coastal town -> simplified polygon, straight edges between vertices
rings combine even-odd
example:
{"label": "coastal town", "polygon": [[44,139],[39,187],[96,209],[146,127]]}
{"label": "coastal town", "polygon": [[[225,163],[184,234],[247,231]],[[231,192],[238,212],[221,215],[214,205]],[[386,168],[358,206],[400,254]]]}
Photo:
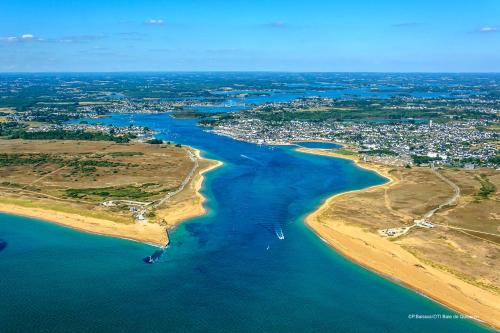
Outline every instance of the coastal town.
{"label": "coastal town", "polygon": [[79,122],[81,123],[67,124],[37,124],[26,129],[27,132],[36,133],[59,131],[73,131],[88,132],[101,133],[118,136],[128,136],[138,140],[143,140],[150,139],[154,136],[155,132],[148,128],[143,126],[136,126],[134,125],[124,126],[106,125],[97,123],[95,124],[90,124],[86,122]]}
{"label": "coastal town", "polygon": [[[172,98],[131,98],[122,93],[106,94],[91,102],[85,101],[96,97],[93,90],[87,92],[76,83],[68,83],[74,90],[58,90],[61,96],[55,97],[49,102],[40,102],[21,107],[17,111],[6,109],[0,110],[0,116],[6,122],[30,124],[28,131],[70,130],[94,131],[122,135],[126,133],[139,138],[155,135],[149,128],[108,126],[100,125],[99,118],[107,114],[167,114],[172,117],[187,118],[198,118],[199,124],[208,130],[240,140],[260,144],[282,144],[296,141],[321,140],[347,145],[368,158],[375,158],[399,165],[437,165],[472,168],[481,166],[495,168],[500,166],[498,154],[500,105],[491,90],[481,90],[473,85],[456,86],[452,92],[436,91],[411,95],[417,87],[409,86],[398,95],[387,98],[379,94],[387,93],[382,84],[374,85],[366,92],[367,96],[346,94],[336,97],[304,96],[281,102],[248,103],[244,100],[253,96],[271,98],[275,92],[269,89],[253,92],[249,91],[243,92],[229,88],[210,90],[202,90],[201,95]],[[74,102],[67,102],[67,93],[73,93]],[[235,103],[239,103],[235,112],[226,112],[234,107]],[[79,118],[89,120],[76,122]],[[329,93],[340,93],[335,89]],[[326,91],[318,91],[318,96]]]}
{"label": "coastal town", "polygon": [[478,127],[491,126],[485,121],[471,121],[440,123],[427,122],[415,123],[404,122],[400,123],[346,122],[316,122],[294,121],[275,123],[253,118],[236,117],[218,123],[213,130],[217,134],[229,136],[235,139],[260,144],[282,144],[297,141],[328,141],[357,146],[361,153],[369,156],[378,155],[384,155],[404,163],[428,164],[432,162],[438,165],[482,165],[490,167],[500,167],[500,162],[497,157],[499,136],[497,132],[489,131],[479,131]]}
{"label": "coastal town", "polygon": [[327,121],[317,122],[293,120],[289,121],[268,121],[252,117],[244,113],[217,122],[213,129],[215,133],[228,136],[240,140],[260,144],[282,144],[297,141],[328,141],[355,146],[360,153],[369,156],[385,156],[399,164],[430,164],[454,166],[466,166],[471,167],[480,165],[495,168],[499,167],[498,152],[499,136],[498,132],[485,130],[485,128],[498,126],[498,122],[475,120],[436,122],[432,120],[415,122],[403,121],[378,122],[372,121]]}

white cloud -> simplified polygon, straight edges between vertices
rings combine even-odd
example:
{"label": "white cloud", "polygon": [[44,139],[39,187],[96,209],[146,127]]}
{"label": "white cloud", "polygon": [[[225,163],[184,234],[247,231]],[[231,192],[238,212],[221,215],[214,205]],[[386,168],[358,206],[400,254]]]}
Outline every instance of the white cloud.
{"label": "white cloud", "polygon": [[34,36],[36,35],[30,34],[24,34],[20,36],[12,36],[4,37],[0,37],[0,42],[9,43],[28,42],[32,42],[30,41],[37,42],[41,41],[43,40]]}
{"label": "white cloud", "polygon": [[9,36],[7,37],[0,37],[0,43],[14,43],[18,42],[18,37],[13,36]]}
{"label": "white cloud", "polygon": [[489,33],[498,32],[498,28],[494,27],[483,27],[478,30],[478,31],[482,33]]}
{"label": "white cloud", "polygon": [[0,43],[42,43],[40,42],[49,43],[81,43],[90,42],[106,38],[106,35],[87,35],[67,36],[59,38],[46,38],[48,39],[41,38],[32,34],[27,33],[19,36],[0,37]]}
{"label": "white cloud", "polygon": [[162,19],[149,19],[144,22],[144,23],[148,25],[156,25],[154,26],[164,25],[164,20]]}

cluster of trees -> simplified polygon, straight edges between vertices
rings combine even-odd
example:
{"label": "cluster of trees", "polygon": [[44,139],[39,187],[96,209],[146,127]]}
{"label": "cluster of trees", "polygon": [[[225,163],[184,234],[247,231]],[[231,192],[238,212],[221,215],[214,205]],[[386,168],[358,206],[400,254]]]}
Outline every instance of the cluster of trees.
{"label": "cluster of trees", "polygon": [[494,184],[490,182],[485,174],[481,174],[479,178],[478,176],[477,179],[480,182],[481,186],[478,195],[478,197],[482,199],[486,199],[492,194],[496,192],[496,188]]}
{"label": "cluster of trees", "polygon": [[[146,143],[151,144],[161,144],[165,143],[163,140],[155,138],[149,140],[147,140]],[[175,144],[175,147],[182,147],[181,144]],[[172,143],[169,141],[167,141],[166,144],[170,145]]]}
{"label": "cluster of trees", "polygon": [[163,144],[163,140],[155,138],[145,141],[149,144]]}
{"label": "cluster of trees", "polygon": [[74,159],[64,163],[68,166],[74,167],[76,168],[80,168],[88,166],[97,167],[109,167],[128,166],[126,165],[131,166],[128,164],[104,160],[91,160]]}
{"label": "cluster of trees", "polygon": [[109,154],[113,157],[122,157],[139,156],[144,155],[144,153],[142,152],[135,152],[131,151],[133,152],[113,152]]}
{"label": "cluster of trees", "polygon": [[459,160],[456,161],[459,166],[463,166],[463,165],[468,163],[473,164],[479,166],[485,166],[489,164],[493,165],[497,167],[500,166],[500,155],[495,155],[497,156],[492,157],[485,161],[478,158],[466,158]]}
{"label": "cluster of trees", "polygon": [[129,185],[129,186],[106,187],[98,188],[80,188],[82,189],[74,188],[65,190],[67,196],[73,198],[82,198],[90,196],[97,197],[101,199],[105,198],[110,199],[110,198],[123,199],[139,200],[148,198],[148,197],[160,194],[160,192],[150,192],[144,191],[141,187]]}
{"label": "cluster of trees", "polygon": [[135,136],[128,134],[121,136],[115,136],[115,135],[98,132],[87,132],[79,130],[75,131],[61,130],[53,130],[41,132],[30,132],[23,130],[17,130],[11,132],[9,138],[12,139],[41,140],[75,140],[98,141],[112,141],[118,143],[127,143],[131,139],[135,138]]}
{"label": "cluster of trees", "polygon": [[22,128],[24,127],[20,124],[16,122],[5,122],[1,123],[0,121],[0,136],[6,136],[11,135],[13,132],[24,129]]}
{"label": "cluster of trees", "polygon": [[[269,112],[259,111],[261,112],[252,112],[252,116],[265,121],[306,121],[317,122],[331,120],[337,121],[356,120],[385,120],[398,121],[402,119],[416,118],[421,119],[436,119],[442,116],[440,112],[425,110],[387,109],[377,109],[370,106],[364,108],[354,108],[345,110],[333,108],[325,110],[293,111],[289,111],[270,108]],[[412,122],[412,120],[407,121]]]}
{"label": "cluster of trees", "polygon": [[61,166],[73,167],[74,169],[91,172],[96,170],[96,167],[118,167],[122,166],[131,167],[137,166],[136,164],[117,162],[109,161],[105,160],[85,159],[76,158],[72,159],[66,159],[50,154],[12,154],[0,153],[0,167],[16,165],[31,165],[54,164]]}
{"label": "cluster of trees", "polygon": [[0,167],[16,165],[34,165],[52,163],[62,165],[63,159],[52,156],[48,154],[12,154],[0,153]]}
{"label": "cluster of trees", "polygon": [[500,166],[500,155],[496,155],[496,156],[489,159],[488,162],[498,166],[499,164]]}
{"label": "cluster of trees", "polygon": [[423,164],[427,164],[434,161],[443,160],[439,157],[432,157],[416,155],[412,155],[412,159],[414,163],[414,164],[419,165]]}
{"label": "cluster of trees", "polygon": [[54,123],[59,124],[70,120],[77,119],[81,116],[68,113],[54,113],[43,111],[32,111],[30,115],[31,115],[33,120],[39,122]]}

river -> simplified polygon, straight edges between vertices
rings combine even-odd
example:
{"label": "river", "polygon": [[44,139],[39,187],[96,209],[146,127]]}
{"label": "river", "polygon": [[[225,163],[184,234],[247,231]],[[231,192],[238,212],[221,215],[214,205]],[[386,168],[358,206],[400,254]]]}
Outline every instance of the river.
{"label": "river", "polygon": [[83,233],[48,223],[0,213],[0,238],[5,246],[0,253],[0,332],[288,332],[481,332],[489,330],[472,321],[459,319],[407,319],[412,314],[455,314],[442,306],[418,294],[352,263],[338,254],[319,239],[303,223],[304,216],[332,194],[382,183],[384,179],[375,173],[355,167],[350,161],[299,153],[287,146],[261,146],[237,141],[204,131],[193,120],[175,119],[166,114],[132,115],[116,114],[97,121],[123,125],[133,124],[147,126],[160,132],[159,137],[200,149],[204,156],[224,161],[224,166],[208,173],[202,191],[207,198],[208,214],[183,223],[171,233],[171,244],[160,261],[153,265],[143,264],[142,258],[154,252],[154,248],[140,243]]}

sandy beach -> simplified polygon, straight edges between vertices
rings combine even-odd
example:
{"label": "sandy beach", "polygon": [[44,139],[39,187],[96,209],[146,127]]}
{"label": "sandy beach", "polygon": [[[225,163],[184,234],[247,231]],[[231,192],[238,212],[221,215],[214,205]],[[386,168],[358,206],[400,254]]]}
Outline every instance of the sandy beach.
{"label": "sandy beach", "polygon": [[205,159],[201,158],[199,150],[193,150],[200,162],[200,165],[197,172],[184,190],[172,198],[156,211],[157,217],[165,223],[169,229],[173,228],[183,221],[205,214],[206,210],[204,203],[206,199],[200,192],[204,179],[204,174],[207,172],[223,165],[223,163],[219,161]]}
{"label": "sandy beach", "polygon": [[496,328],[500,328],[500,296],[493,291],[483,289],[467,282],[445,271],[435,268],[417,257],[398,244],[363,228],[350,224],[343,220],[324,213],[340,199],[344,200],[360,192],[366,193],[390,187],[397,184],[398,180],[389,174],[390,167],[359,161],[357,157],[340,155],[328,150],[320,149],[300,148],[296,149],[301,152],[348,159],[353,161],[358,165],[363,168],[375,171],[389,179],[386,183],[361,190],[347,192],[335,195],[329,198],[315,211],[306,217],[306,222],[317,235],[341,254],[353,261],[395,282],[410,288],[429,297],[442,304],[474,319]]}
{"label": "sandy beach", "polygon": [[26,207],[10,204],[0,203],[0,211],[6,213],[35,218],[65,226],[81,231],[96,234],[109,236],[133,240],[158,246],[163,246],[167,240],[164,228],[158,224],[152,223],[132,223],[128,224],[113,222],[113,221],[83,216],[79,215],[40,208]]}
{"label": "sandy beach", "polygon": [[43,207],[36,207],[36,201],[30,200],[30,204],[26,206],[16,204],[16,200],[10,200],[0,203],[0,212],[35,218],[72,228],[80,231],[132,240],[156,246],[165,246],[169,240],[165,228],[171,228],[185,220],[205,213],[204,203],[205,198],[200,192],[203,182],[205,173],[221,165],[221,162],[202,158],[198,150],[193,150],[199,162],[199,165],[193,176],[183,190],[171,198],[156,211],[156,219],[148,222],[141,222],[121,223],[105,219],[49,209]]}

